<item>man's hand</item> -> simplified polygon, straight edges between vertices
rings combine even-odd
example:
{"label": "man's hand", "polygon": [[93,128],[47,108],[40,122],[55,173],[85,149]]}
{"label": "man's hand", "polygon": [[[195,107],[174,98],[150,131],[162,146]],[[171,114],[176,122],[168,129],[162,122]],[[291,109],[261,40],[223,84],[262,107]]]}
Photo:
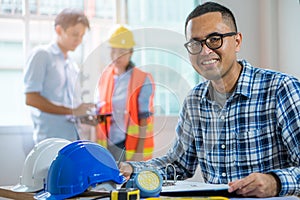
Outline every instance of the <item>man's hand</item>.
{"label": "man's hand", "polygon": [[120,173],[128,180],[129,180],[132,173],[133,173],[133,169],[131,165],[125,162],[121,162],[119,165]]}
{"label": "man's hand", "polygon": [[88,114],[91,110],[95,109],[95,104],[91,103],[84,103],[80,104],[77,108],[73,109],[73,114],[76,116],[83,116]]}
{"label": "man's hand", "polygon": [[228,190],[230,193],[235,191],[239,195],[245,196],[266,197],[273,197],[277,195],[277,183],[276,178],[269,174],[255,173],[253,173],[248,176],[242,179],[234,181],[229,183],[230,188]]}

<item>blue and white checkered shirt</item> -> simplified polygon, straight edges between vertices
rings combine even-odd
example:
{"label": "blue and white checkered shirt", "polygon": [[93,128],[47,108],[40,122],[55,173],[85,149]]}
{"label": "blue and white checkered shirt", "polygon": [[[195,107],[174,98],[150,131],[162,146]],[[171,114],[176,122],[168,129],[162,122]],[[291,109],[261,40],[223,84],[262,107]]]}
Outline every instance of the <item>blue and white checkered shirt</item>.
{"label": "blue and white checkered shirt", "polygon": [[[192,177],[199,163],[204,180],[208,183],[227,183],[248,176],[251,172],[270,173],[275,173],[281,181],[282,188],[279,195],[300,195],[300,189],[300,82],[295,78],[288,75],[264,69],[255,68],[243,59],[240,63],[243,67],[235,90],[225,103],[223,107],[209,98],[209,81],[201,83],[194,88],[185,99],[176,130],[176,139],[173,146],[166,155],[146,162],[130,162],[134,167],[135,173],[146,166],[151,167],[155,166],[164,177],[165,175],[165,166],[171,162],[176,168],[176,173],[180,175],[181,180]],[[168,178],[172,178],[173,172],[168,173]]]}

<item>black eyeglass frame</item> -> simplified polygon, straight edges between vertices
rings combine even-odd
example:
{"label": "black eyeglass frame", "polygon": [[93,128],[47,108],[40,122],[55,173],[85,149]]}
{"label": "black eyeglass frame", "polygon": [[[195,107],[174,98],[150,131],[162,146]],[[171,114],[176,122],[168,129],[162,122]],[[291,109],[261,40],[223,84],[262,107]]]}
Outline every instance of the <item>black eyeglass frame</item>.
{"label": "black eyeglass frame", "polygon": [[[223,43],[223,38],[226,37],[230,36],[237,35],[237,32],[230,32],[228,33],[223,34],[219,33],[212,33],[208,35],[205,39],[201,40],[194,40],[196,39],[191,40],[184,44],[185,47],[190,54],[195,55],[199,54],[202,51],[203,47],[203,42],[209,49],[213,50],[220,49],[218,48],[222,47]],[[215,48],[210,47],[208,43],[207,42],[208,39],[214,36],[219,36],[221,40],[221,42],[220,46],[219,46]],[[199,51],[195,53],[194,51],[194,53],[190,52],[189,48],[188,47],[189,44],[193,42],[197,42],[199,45]]]}

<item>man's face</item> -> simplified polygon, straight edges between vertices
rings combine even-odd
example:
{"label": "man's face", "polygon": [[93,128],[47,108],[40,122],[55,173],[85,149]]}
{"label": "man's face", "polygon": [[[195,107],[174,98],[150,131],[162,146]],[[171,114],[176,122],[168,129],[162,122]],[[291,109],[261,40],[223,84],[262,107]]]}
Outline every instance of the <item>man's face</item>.
{"label": "man's face", "polygon": [[71,26],[66,29],[60,28],[61,29],[58,34],[60,39],[60,45],[67,51],[74,51],[77,47],[77,46],[81,44],[82,40],[86,30],[86,28],[83,24],[79,23],[74,26]]}
{"label": "man's face", "polygon": [[[241,42],[241,36],[239,33],[235,35],[222,38],[223,42],[222,46],[218,49],[212,50],[207,47],[205,43],[202,43],[202,48],[201,52],[195,55],[190,54],[190,59],[193,66],[195,70],[205,78],[209,80],[217,80],[222,79],[231,72],[233,66],[236,61],[236,53],[239,51]],[[216,33],[224,34],[229,33],[235,31],[223,22],[221,13],[217,12],[211,12],[192,19],[188,23],[186,29],[186,36],[188,41],[194,40],[198,41],[206,39],[209,34]]]}

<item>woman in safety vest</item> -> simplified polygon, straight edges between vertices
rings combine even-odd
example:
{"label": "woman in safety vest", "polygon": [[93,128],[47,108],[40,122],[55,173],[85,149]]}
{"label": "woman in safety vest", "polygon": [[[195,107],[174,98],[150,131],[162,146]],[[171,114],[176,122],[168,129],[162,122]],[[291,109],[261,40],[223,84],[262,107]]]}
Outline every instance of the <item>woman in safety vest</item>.
{"label": "woman in safety vest", "polygon": [[154,145],[153,138],[153,98],[155,89],[151,74],[144,72],[136,67],[131,61],[131,57],[133,53],[133,48],[135,44],[133,34],[129,29],[119,24],[110,37],[109,42],[111,49],[111,56],[112,62],[103,72],[99,80],[98,87],[100,102],[102,106],[99,111],[99,114],[103,114],[112,113],[112,117],[107,118],[107,123],[101,123],[96,126],[97,134],[97,142],[108,149],[112,154],[116,160],[130,160],[137,161],[151,159]]}

